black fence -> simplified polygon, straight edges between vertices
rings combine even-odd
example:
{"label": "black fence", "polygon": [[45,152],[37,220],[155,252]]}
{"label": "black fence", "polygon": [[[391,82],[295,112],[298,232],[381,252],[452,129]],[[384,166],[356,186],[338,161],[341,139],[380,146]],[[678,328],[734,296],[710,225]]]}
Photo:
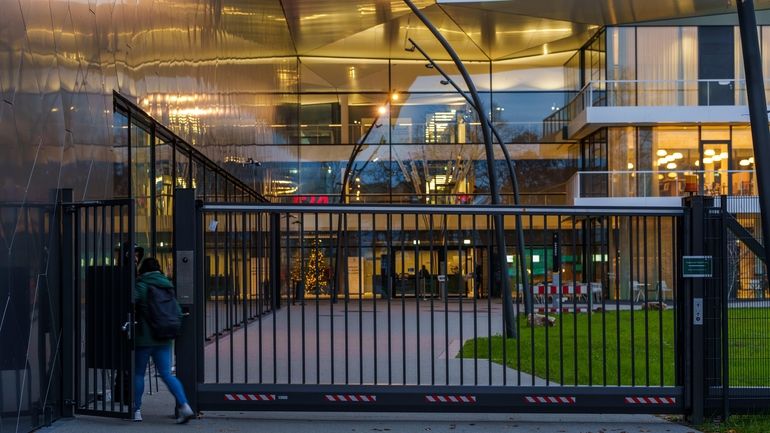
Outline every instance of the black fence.
{"label": "black fence", "polygon": [[67,401],[68,410],[76,413],[122,417],[128,416],[133,406],[133,344],[132,337],[134,325],[133,297],[136,263],[133,215],[134,209],[132,200],[110,200],[62,204],[62,240],[61,244],[62,264],[62,295],[63,323],[68,332],[62,344],[63,365],[65,377],[63,393]]}
{"label": "black fence", "polygon": [[770,324],[770,300],[764,256],[761,241],[761,219],[757,197],[724,197],[706,198],[696,204],[703,208],[705,253],[713,257],[714,268],[712,276],[703,280],[704,297],[705,383],[705,411],[721,411],[725,417],[732,411],[759,410],[767,407],[770,395],[770,335],[767,331]]}
{"label": "black fence", "polygon": [[[679,296],[678,241],[681,237],[682,208],[608,209],[574,208],[241,205],[211,204],[199,208],[197,263],[202,263],[193,317],[201,331],[190,349],[196,351],[199,408],[240,410],[250,408],[343,410],[346,402],[368,410],[455,410],[640,411],[656,413],[684,412],[682,361],[683,301]],[[507,267],[502,273],[491,258],[499,254],[492,240],[493,214],[504,214]],[[513,291],[515,335],[506,333],[501,278],[509,278]],[[526,257],[516,255],[515,214],[522,215]],[[534,302],[532,315],[525,310],[522,278],[527,278]],[[527,273],[521,276],[519,259],[524,261]]]}

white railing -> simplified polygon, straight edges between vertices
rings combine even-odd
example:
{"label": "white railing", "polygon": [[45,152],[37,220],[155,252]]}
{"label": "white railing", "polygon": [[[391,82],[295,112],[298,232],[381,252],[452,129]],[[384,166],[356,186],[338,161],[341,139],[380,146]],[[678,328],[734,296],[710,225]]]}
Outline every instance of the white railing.
{"label": "white railing", "polygon": [[[746,89],[745,80],[727,79],[709,79],[707,80],[601,80],[588,82],[573,99],[562,108],[553,113],[544,120],[545,135],[556,133],[588,107],[630,107],[653,106],[733,106],[746,105]],[[765,92],[770,91],[770,81],[766,81]]]}
{"label": "white railing", "polygon": [[712,195],[751,196],[757,194],[756,178],[753,170],[691,170],[687,171],[659,170],[655,171],[583,171],[575,173],[568,184],[568,196],[575,198],[598,197],[678,197],[690,195]]}

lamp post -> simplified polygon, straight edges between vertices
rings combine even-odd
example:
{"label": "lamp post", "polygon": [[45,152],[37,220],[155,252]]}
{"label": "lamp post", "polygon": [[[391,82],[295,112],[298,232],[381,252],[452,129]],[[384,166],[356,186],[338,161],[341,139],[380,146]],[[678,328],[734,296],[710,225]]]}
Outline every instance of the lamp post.
{"label": "lamp post", "polygon": [[[479,115],[486,154],[486,159],[492,205],[501,203],[496,173],[490,128],[481,99],[475,85],[463,63],[452,47],[440,32],[414,4],[411,0],[404,0],[405,3],[430,31],[450,56],[461,74],[469,90],[471,97]],[[495,235],[498,252],[497,256],[503,289],[503,305],[505,329],[507,336],[515,338],[517,334],[513,302],[508,279],[506,252],[506,244],[503,223],[503,216],[495,213],[494,217]]]}

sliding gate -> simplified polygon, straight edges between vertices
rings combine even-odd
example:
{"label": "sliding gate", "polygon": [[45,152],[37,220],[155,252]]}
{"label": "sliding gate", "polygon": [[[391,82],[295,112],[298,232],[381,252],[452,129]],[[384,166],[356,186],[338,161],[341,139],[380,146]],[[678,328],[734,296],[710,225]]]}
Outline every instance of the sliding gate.
{"label": "sliding gate", "polygon": [[[692,327],[683,311],[692,301],[681,296],[679,263],[682,228],[682,208],[522,208],[510,207],[308,206],[196,204],[190,191],[177,191],[177,285],[184,310],[189,313],[185,335],[177,343],[178,371],[197,410],[465,411],[686,413],[692,403],[685,393],[684,336]],[[509,278],[513,289],[515,335],[507,335],[500,288],[502,278]],[[501,253],[493,243],[492,215],[504,214],[507,249]],[[525,258],[515,254],[516,215],[520,213],[526,246]],[[527,278],[534,301],[532,316],[525,311],[522,280]],[[505,253],[509,267],[502,272],[490,258]],[[520,259],[526,264],[526,275],[518,271]]]}

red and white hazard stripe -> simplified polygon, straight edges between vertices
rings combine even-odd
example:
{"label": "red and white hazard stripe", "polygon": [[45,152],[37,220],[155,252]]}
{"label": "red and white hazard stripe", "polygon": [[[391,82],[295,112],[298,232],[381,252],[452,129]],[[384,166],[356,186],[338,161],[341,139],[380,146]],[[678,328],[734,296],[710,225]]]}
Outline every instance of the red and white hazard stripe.
{"label": "red and white hazard stripe", "polygon": [[324,396],[326,401],[337,402],[376,402],[376,395],[345,394],[328,394]]}
{"label": "red and white hazard stripe", "polygon": [[559,287],[552,284],[548,284],[548,286],[542,284],[538,284],[531,288],[534,294],[544,295],[548,294],[552,295],[557,294],[574,294],[583,295],[588,294],[588,288],[586,284],[578,284],[574,286],[566,284]]}
{"label": "red and white hazard stripe", "polygon": [[545,313],[546,311],[550,313],[557,313],[560,311],[563,313],[579,312],[577,313],[587,312],[589,309],[582,307],[575,308],[571,307],[563,307],[560,309],[557,307],[551,307],[547,308],[539,307],[535,309],[537,313]]}
{"label": "red and white hazard stripe", "polygon": [[625,403],[628,404],[670,404],[668,405],[676,404],[676,398],[672,397],[646,397],[634,396],[625,397]]}
{"label": "red and white hazard stripe", "polygon": [[529,403],[534,404],[576,404],[576,397],[572,396],[525,396],[525,400]]}
{"label": "red and white hazard stripe", "polygon": [[427,402],[434,403],[477,403],[477,398],[473,395],[426,395],[425,398]]}
{"label": "red and white hazard stripe", "polygon": [[276,400],[276,394],[225,394],[224,396],[225,400],[230,401],[272,401]]}

